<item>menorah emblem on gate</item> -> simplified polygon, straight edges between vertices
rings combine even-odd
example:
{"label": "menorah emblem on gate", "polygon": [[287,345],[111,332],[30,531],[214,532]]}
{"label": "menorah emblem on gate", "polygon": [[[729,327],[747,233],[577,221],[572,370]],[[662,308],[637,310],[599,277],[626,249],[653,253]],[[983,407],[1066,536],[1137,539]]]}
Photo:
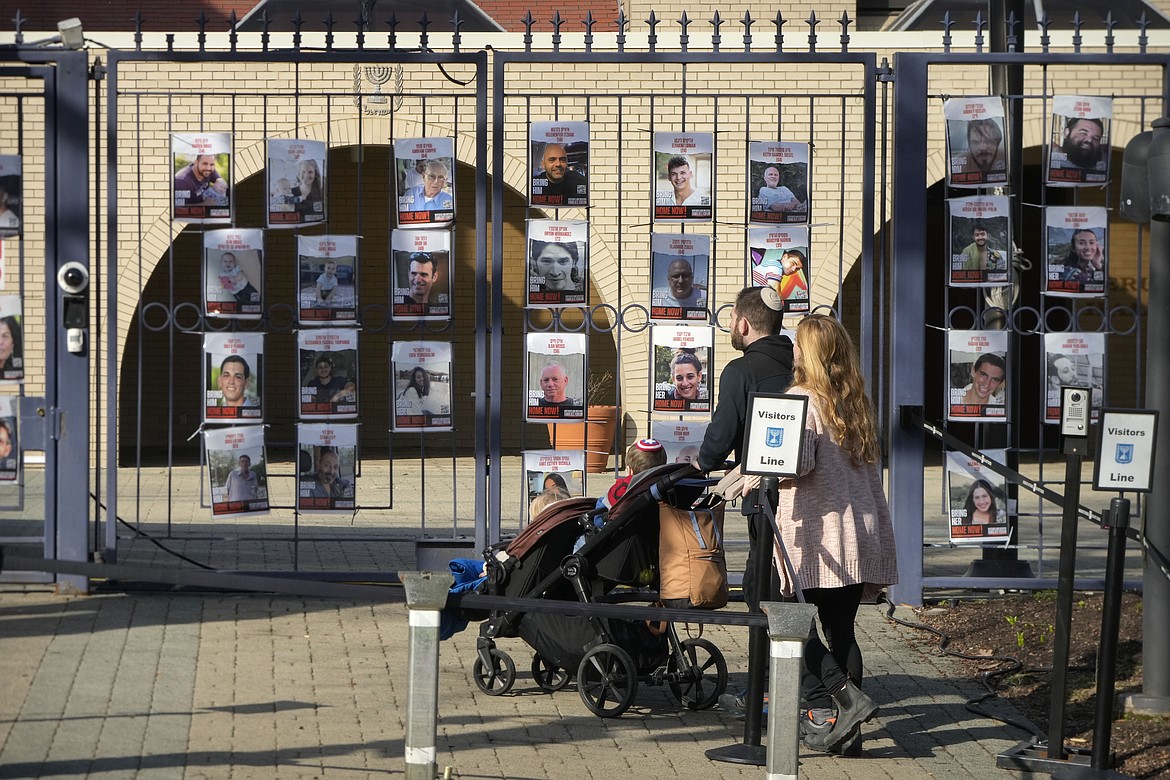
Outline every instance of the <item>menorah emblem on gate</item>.
{"label": "menorah emblem on gate", "polygon": [[[392,66],[365,66],[355,65],[353,69],[354,91],[354,105],[361,107],[364,113],[375,115],[383,115],[391,113],[401,107],[404,70],[402,65]],[[393,90],[392,99],[383,93],[382,86],[393,81]],[[373,85],[373,94],[367,94],[363,88],[363,80]]]}

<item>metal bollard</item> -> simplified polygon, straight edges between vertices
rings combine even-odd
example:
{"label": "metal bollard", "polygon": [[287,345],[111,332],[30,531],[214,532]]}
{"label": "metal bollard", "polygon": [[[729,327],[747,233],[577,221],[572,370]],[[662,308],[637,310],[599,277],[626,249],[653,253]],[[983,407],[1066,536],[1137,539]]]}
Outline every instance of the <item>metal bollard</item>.
{"label": "metal bollard", "polygon": [[409,615],[409,633],[407,718],[405,738],[405,780],[433,780],[436,776],[436,749],[440,612],[445,606],[452,580],[450,573],[442,571],[401,572]]}
{"label": "metal bollard", "polygon": [[769,708],[765,780],[794,780],[798,777],[799,757],[799,731],[798,727],[804,647],[818,609],[813,604],[766,602],[761,604],[761,608],[768,618],[770,674]]}

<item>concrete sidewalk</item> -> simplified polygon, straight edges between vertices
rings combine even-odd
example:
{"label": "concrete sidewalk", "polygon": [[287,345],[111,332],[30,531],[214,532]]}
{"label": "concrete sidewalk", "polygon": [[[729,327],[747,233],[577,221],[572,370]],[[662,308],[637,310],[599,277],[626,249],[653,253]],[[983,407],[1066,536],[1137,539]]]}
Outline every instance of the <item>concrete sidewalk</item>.
{"label": "concrete sidewalk", "polygon": [[[11,586],[0,594],[0,778],[57,777],[136,778],[345,778],[402,776],[407,685],[407,610],[402,603],[375,604],[257,595],[121,593],[69,598]],[[703,751],[742,740],[742,723],[717,709],[700,712],[682,711],[665,687],[639,686],[636,704],[620,719],[598,719],[586,709],[573,685],[552,695],[541,692],[530,676],[531,650],[519,639],[498,642],[516,661],[519,676],[511,694],[493,698],[480,693],[472,680],[476,624],[441,645],[438,766],[461,778],[624,780],[628,778],[764,778],[764,768],[711,762]],[[995,768],[995,755],[1029,736],[1018,729],[970,713],[963,704],[983,689],[919,637],[926,636],[887,621],[878,606],[864,606],[857,622],[866,665],[865,688],[883,709],[865,728],[865,758],[847,758],[802,752],[800,775],[809,778],[1010,778],[1021,774]],[[703,634],[722,649],[732,673],[730,688],[741,688],[746,678],[747,629],[710,627]],[[1006,703],[994,699],[988,709],[1020,719]]]}

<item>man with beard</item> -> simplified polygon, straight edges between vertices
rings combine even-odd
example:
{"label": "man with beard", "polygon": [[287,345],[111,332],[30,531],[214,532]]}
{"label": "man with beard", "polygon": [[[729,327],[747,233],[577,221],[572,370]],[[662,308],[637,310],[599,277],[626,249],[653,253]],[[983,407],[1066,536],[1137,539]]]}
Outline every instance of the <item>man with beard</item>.
{"label": "man with beard", "polygon": [[1003,269],[1002,253],[988,246],[988,232],[985,223],[975,223],[972,230],[972,242],[963,249],[961,254],[964,259],[964,270],[982,271]]}
{"label": "man with beard", "polygon": [[706,288],[694,285],[694,273],[692,264],[686,258],[679,258],[672,261],[667,268],[667,287],[657,287],[652,292],[652,305],[659,306],[701,308],[706,305]]}
{"label": "man with beard", "polygon": [[319,403],[342,403],[354,401],[356,390],[356,384],[351,378],[343,376],[337,376],[333,374],[335,366],[332,358],[327,354],[321,354],[315,362],[315,377],[305,383],[304,387],[313,389],[315,393],[314,402]]}
{"label": "man with beard", "polygon": [[541,158],[542,171],[533,177],[533,201],[539,204],[548,205],[569,204],[569,198],[585,198],[587,178],[569,167],[568,153],[564,145],[552,142],[545,144]]}
{"label": "man with beard", "polygon": [[[341,468],[339,455],[335,447],[329,446],[322,446],[318,456],[317,467],[311,487],[308,491],[309,497],[318,498],[351,498],[353,494],[353,484],[341,477]],[[302,496],[305,492],[302,487]]]}
{"label": "man with beard", "polygon": [[1070,168],[1076,168],[1094,170],[1098,169],[1102,160],[1101,140],[1104,134],[1104,127],[1101,119],[1075,117],[1068,120],[1064,129],[1061,147],[1066,159],[1062,160],[1057,155],[1052,161],[1052,169]]}
{"label": "man with beard", "polygon": [[212,154],[200,154],[174,177],[173,187],[176,206],[203,204],[207,200],[211,199],[213,194],[212,188],[221,178],[216,169],[216,156]]}
{"label": "man with beard", "polygon": [[1003,132],[998,123],[992,119],[974,119],[967,122],[966,135],[968,151],[966,164],[962,168],[962,172],[967,173],[977,172],[986,175],[995,172],[1006,172],[1006,165],[1002,146]]}

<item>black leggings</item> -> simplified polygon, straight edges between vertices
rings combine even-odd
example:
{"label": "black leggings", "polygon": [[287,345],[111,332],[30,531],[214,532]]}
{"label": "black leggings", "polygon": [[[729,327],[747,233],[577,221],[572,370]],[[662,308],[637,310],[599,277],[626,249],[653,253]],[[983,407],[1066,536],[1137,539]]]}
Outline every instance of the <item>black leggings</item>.
{"label": "black leggings", "polygon": [[805,668],[802,681],[802,694],[807,707],[832,707],[830,692],[839,690],[848,678],[860,685],[863,669],[861,650],[855,637],[855,621],[864,586],[857,584],[836,588],[816,588],[803,590],[807,602],[817,606],[819,622],[828,646],[822,641],[814,622],[804,652]]}

